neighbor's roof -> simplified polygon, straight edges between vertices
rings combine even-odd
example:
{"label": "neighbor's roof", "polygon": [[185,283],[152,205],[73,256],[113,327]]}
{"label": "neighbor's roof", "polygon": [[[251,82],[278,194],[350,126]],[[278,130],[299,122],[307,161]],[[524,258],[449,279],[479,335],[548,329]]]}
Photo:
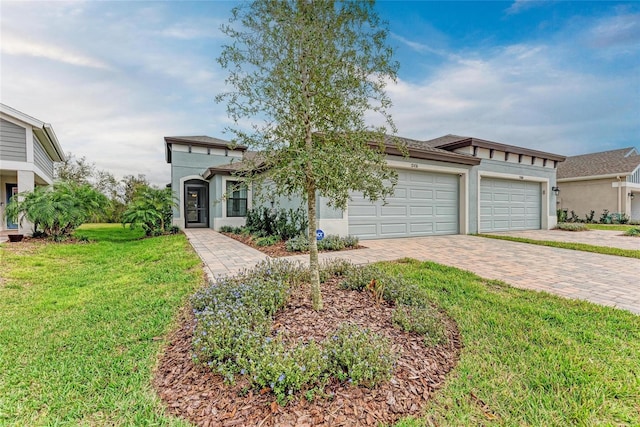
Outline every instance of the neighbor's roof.
{"label": "neighbor's roof", "polygon": [[28,125],[32,126],[34,132],[53,161],[64,161],[66,158],[51,124],[45,123],[35,118],[4,104],[0,103],[0,112],[5,115],[12,117]]}
{"label": "neighbor's roof", "polygon": [[261,161],[258,157],[259,153],[254,151],[245,151],[243,154],[243,159],[239,160],[235,158],[231,159],[230,163],[207,168],[202,175],[204,179],[208,180],[213,176],[217,174],[231,174],[245,170],[248,166],[249,162],[251,162],[250,164],[259,168],[263,165]]}
{"label": "neighbor's roof", "polygon": [[175,144],[197,146],[212,148],[232,149],[241,151],[245,151],[248,147],[241,145],[234,145],[232,142],[207,136],[169,136],[164,138],[165,142],[165,156],[167,163],[171,163],[171,145]]}
{"label": "neighbor's roof", "polygon": [[540,158],[544,158],[560,162],[565,161],[565,156],[551,153],[534,150],[523,147],[500,143],[492,141],[471,137],[448,134],[444,136],[423,142],[423,144],[445,150],[453,150],[464,147],[471,146],[497,150],[515,154],[520,154]]}
{"label": "neighbor's roof", "polygon": [[584,177],[612,176],[614,175],[627,176],[636,170],[640,165],[640,155],[634,147],[629,147],[620,149],[568,157],[565,161],[558,166],[557,179],[566,179]]}

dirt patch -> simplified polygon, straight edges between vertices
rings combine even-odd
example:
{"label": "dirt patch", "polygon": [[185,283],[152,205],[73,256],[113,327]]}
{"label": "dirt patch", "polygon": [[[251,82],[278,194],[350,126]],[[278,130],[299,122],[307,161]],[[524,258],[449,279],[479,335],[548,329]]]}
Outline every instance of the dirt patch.
{"label": "dirt patch", "polygon": [[420,414],[422,408],[435,390],[442,386],[446,375],[457,363],[461,347],[461,340],[456,324],[450,319],[443,316],[446,327],[447,343],[434,347],[425,347],[421,336],[400,331],[393,326],[391,319],[393,308],[389,303],[375,304],[369,293],[341,290],[334,281],[321,285],[325,309],[319,312],[312,310],[307,290],[303,288],[295,292],[285,309],[278,313],[274,320],[273,334],[282,333],[292,342],[313,339],[320,341],[329,335],[342,322],[352,322],[388,337],[400,358],[391,380],[373,389],[352,386],[334,381],[325,388],[326,398],[315,398],[311,403],[301,396],[284,407],[277,405],[275,397],[270,393],[245,392],[248,383],[242,379],[232,386],[225,385],[222,378],[200,365],[194,364],[191,357],[191,346],[193,319],[187,312],[179,329],[173,333],[155,375],[154,384],[169,412],[200,426],[371,426],[392,424],[402,417]]}
{"label": "dirt patch", "polygon": [[[291,256],[304,254],[308,254],[308,251],[302,252],[290,252],[286,250],[285,242],[281,241],[271,246],[257,246],[252,236],[246,235],[223,232],[224,235],[233,239],[241,242],[273,258]],[[359,245],[354,248],[346,248],[341,251],[367,248],[364,246]],[[338,251],[328,251],[324,250],[318,252],[340,252]]]}

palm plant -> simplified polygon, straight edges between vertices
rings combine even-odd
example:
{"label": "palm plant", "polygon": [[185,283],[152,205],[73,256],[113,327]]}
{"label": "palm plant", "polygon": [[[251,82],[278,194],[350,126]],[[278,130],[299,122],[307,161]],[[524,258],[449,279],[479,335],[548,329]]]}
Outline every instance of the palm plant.
{"label": "palm plant", "polygon": [[138,192],[123,214],[123,225],[129,224],[130,228],[141,227],[147,236],[158,235],[163,233],[168,230],[171,224],[172,208],[177,205],[172,197],[170,189],[156,189],[148,187]]}
{"label": "palm plant", "polygon": [[13,197],[6,210],[7,217],[13,221],[22,224],[25,220],[33,224],[33,231],[59,240],[70,235],[77,227],[86,222],[94,215],[103,210],[108,203],[106,197],[87,184],[81,185],[68,182],[58,182],[51,186],[35,188],[33,191],[20,193],[17,197]]}

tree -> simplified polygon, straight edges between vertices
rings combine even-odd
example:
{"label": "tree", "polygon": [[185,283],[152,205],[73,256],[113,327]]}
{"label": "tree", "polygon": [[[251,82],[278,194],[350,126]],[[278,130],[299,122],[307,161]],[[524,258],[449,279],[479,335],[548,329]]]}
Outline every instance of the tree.
{"label": "tree", "polygon": [[[231,128],[236,141],[260,150],[259,163],[249,161],[245,171],[250,181],[259,185],[266,177],[276,184],[273,188],[277,195],[301,195],[306,199],[309,223],[311,284],[313,305],[316,310],[322,309],[319,280],[318,252],[315,232],[317,196],[327,197],[331,206],[345,210],[350,191],[361,191],[369,199],[376,200],[392,193],[398,175],[386,165],[384,150],[385,135],[388,128],[395,134],[395,127],[388,111],[391,103],[384,91],[385,85],[396,80],[398,64],[392,60],[392,49],[385,45],[389,30],[375,13],[373,1],[328,1],[298,0],[280,1],[259,0],[233,8],[231,23],[221,28],[233,41],[225,47],[218,60],[222,67],[230,71],[226,82],[235,90],[218,95],[217,101],[226,101],[228,114],[236,124],[243,119],[254,119],[251,129]],[[382,127],[365,124],[365,115],[370,112],[380,113],[384,119]]]}
{"label": "tree", "polygon": [[13,220],[21,222],[25,219],[33,224],[34,234],[39,232],[56,240],[60,240],[71,235],[76,228],[86,222],[94,215],[102,211],[108,203],[107,198],[88,184],[81,185],[70,182],[56,182],[53,186],[45,187],[36,187],[33,191],[21,193],[17,197],[13,197],[7,208],[7,216]]}

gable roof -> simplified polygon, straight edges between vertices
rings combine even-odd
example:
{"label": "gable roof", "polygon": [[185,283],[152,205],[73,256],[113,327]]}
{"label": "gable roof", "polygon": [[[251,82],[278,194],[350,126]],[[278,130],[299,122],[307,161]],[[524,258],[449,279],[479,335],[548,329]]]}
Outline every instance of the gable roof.
{"label": "gable roof", "polygon": [[559,165],[557,175],[558,180],[563,179],[594,177],[627,176],[634,172],[640,165],[640,155],[634,147],[629,147],[620,149],[587,154],[567,157],[566,161]]}
{"label": "gable roof", "polygon": [[[403,154],[397,147],[396,141],[407,147],[409,157],[413,158],[431,160],[436,160],[461,164],[472,165],[478,165],[482,160],[467,154],[456,153],[431,146],[422,141],[415,140],[404,137],[385,135],[385,153],[393,155],[398,155],[402,156]],[[370,145],[377,146],[373,141]]]}
{"label": "gable roof", "polygon": [[4,104],[0,103],[0,113],[18,120],[23,123],[32,127],[33,132],[38,138],[47,153],[54,162],[64,161],[66,158],[51,124],[43,122],[35,118]]}
{"label": "gable roof", "polygon": [[567,157],[551,153],[539,151],[517,146],[505,144],[477,138],[449,134],[444,136],[423,142],[426,145],[452,151],[464,147],[470,146],[502,151],[514,154],[520,154],[540,158],[544,158],[555,161],[562,162]]}

